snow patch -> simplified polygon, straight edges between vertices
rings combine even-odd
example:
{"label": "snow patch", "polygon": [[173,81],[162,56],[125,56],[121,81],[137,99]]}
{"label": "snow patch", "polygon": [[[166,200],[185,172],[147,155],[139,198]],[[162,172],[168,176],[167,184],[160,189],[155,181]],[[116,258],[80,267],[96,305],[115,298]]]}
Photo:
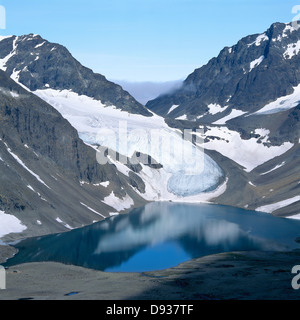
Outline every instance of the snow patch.
{"label": "snow patch", "polygon": [[169,110],[167,114],[171,113],[172,111],[179,107],[179,105],[173,105]]}
{"label": "snow patch", "polygon": [[257,134],[261,136],[261,137],[265,137],[269,135],[270,134],[270,130],[263,128],[258,128],[256,129],[255,130],[255,134]]}
{"label": "snow patch", "polygon": [[27,184],[27,188],[28,188],[34,192],[36,192],[33,188],[32,186],[28,185]]}
{"label": "snow patch", "polygon": [[18,37],[16,37],[13,41],[13,48],[11,52],[5,57],[1,59],[0,60],[0,69],[4,71],[6,71],[7,68],[6,65],[9,59],[16,54],[16,50],[17,46],[16,44],[18,40]]}
{"label": "snow patch", "polygon": [[277,210],[285,207],[296,202],[300,201],[300,196],[295,196],[295,197],[288,199],[275,203],[259,207],[255,209],[257,211],[269,213],[271,213]]}
{"label": "snow patch", "polygon": [[264,33],[258,36],[257,37],[255,41],[249,44],[248,43],[248,47],[249,47],[255,44],[257,46],[259,46],[262,42],[267,41],[269,40],[268,36]]}
{"label": "snow patch", "polygon": [[222,107],[221,105],[214,103],[213,104],[209,104],[207,107],[209,108],[209,111],[208,112],[213,115],[224,111],[229,107],[227,106]]}
{"label": "snow patch", "polygon": [[0,92],[4,95],[9,96],[7,97],[12,97],[17,98],[21,96],[17,93],[18,92],[8,90],[8,89],[1,87],[0,88]]}
{"label": "snow patch", "polygon": [[260,65],[265,58],[263,54],[262,56],[261,56],[257,59],[256,59],[250,63],[250,68],[249,72],[250,72],[255,68]]}
{"label": "snow patch", "polygon": [[235,118],[245,114],[246,112],[240,110],[234,109],[232,109],[231,113],[228,115],[214,122],[213,124],[220,125],[225,125],[227,121],[228,121]]}
{"label": "snow patch", "polygon": [[105,216],[95,210],[91,208],[85,204],[81,202],[80,203],[80,204],[88,209],[93,212],[99,215],[104,218],[107,218]]}
{"label": "snow patch", "polygon": [[6,39],[13,37],[12,35],[8,36],[0,36],[0,42]]}
{"label": "snow patch", "polygon": [[286,25],[283,31],[283,35],[281,36],[286,37],[288,36],[287,32],[289,31],[289,33],[291,33],[297,30],[292,26],[293,25],[287,24]]}
{"label": "snow patch", "polygon": [[285,165],[285,161],[282,162],[282,163],[276,166],[270,170],[266,172],[259,174],[261,175],[265,175],[271,172],[276,170],[281,167]]}
{"label": "snow patch", "polygon": [[13,72],[10,77],[11,79],[18,83],[19,79],[20,69],[18,72],[15,68],[13,71]]}
{"label": "snow patch", "polygon": [[300,214],[296,214],[296,215],[285,217],[291,219],[300,220]]}
{"label": "snow patch", "polygon": [[204,135],[208,137],[212,136],[220,138],[211,140],[209,142],[205,142],[204,147],[211,150],[215,150],[244,167],[246,172],[250,172],[252,170],[256,167],[278,156],[283,154],[293,147],[293,144],[289,142],[285,142],[280,146],[274,146],[268,147],[261,143],[257,143],[258,139],[254,138],[247,140],[242,139],[239,133],[235,131],[230,130],[226,127],[207,127],[208,131]]}
{"label": "snow patch", "polygon": [[256,128],[254,132],[255,134],[260,136],[259,140],[263,143],[267,143],[269,140],[269,138],[270,130],[262,128],[258,128],[257,130]]}
{"label": "snow patch", "polygon": [[290,24],[286,24],[286,25],[281,35],[278,35],[277,38],[273,38],[272,40],[273,42],[278,41],[282,41],[282,39],[288,37],[290,33],[294,32],[296,29],[291,26]]}
{"label": "snow patch", "polygon": [[[19,81],[19,75],[21,71],[22,70],[16,70],[16,69],[15,67],[10,77],[13,80],[17,83],[23,88],[27,91],[30,92],[30,90],[24,85]],[[19,95],[15,93],[14,97],[18,97]],[[27,65],[23,70],[23,71],[27,69]],[[4,70],[5,72],[6,69],[6,67],[1,70]]]}
{"label": "snow patch", "polygon": [[109,186],[110,182],[111,181],[108,181],[100,183],[100,185],[106,188]]}
{"label": "snow patch", "polygon": [[176,120],[187,120],[187,116],[185,113],[184,115],[177,117]]}
{"label": "snow patch", "polygon": [[113,159],[108,154],[108,160],[109,158],[110,162],[116,166],[117,170],[128,177],[129,177],[129,173],[131,170],[124,164],[120,162]]}
{"label": "snow patch", "polygon": [[123,211],[121,210],[129,209],[134,203],[131,197],[127,194],[126,195],[123,199],[118,198],[120,197],[115,196],[114,192],[110,192],[112,193],[108,196],[104,198],[103,202],[111,207],[112,207],[118,211]]}
{"label": "snow patch", "polygon": [[22,232],[28,228],[22,224],[21,221],[14,216],[9,214],[7,214],[3,211],[0,210],[0,237],[3,237],[11,233],[18,233]]}
{"label": "snow patch", "polygon": [[26,170],[32,175],[41,183],[47,187],[49,189],[51,189],[40,177],[27,167],[21,159],[11,151],[11,149],[7,147],[7,150],[14,159]]}
{"label": "snow patch", "polygon": [[47,42],[45,41],[43,42],[42,43],[35,46],[35,49],[41,47],[42,46]]}
{"label": "snow patch", "polygon": [[115,216],[117,216],[120,214],[118,212],[112,212],[108,214],[112,217]]}
{"label": "snow patch", "polygon": [[64,222],[59,218],[56,218],[56,221],[62,224],[67,228],[71,230],[73,229],[75,228],[73,228],[69,225]]}
{"label": "snow patch", "polygon": [[300,83],[297,87],[293,87],[294,91],[293,93],[289,95],[283,96],[272,102],[268,104],[261,109],[255,112],[254,114],[270,114],[275,113],[294,108],[295,107],[300,103]]}
{"label": "snow patch", "polygon": [[291,59],[293,56],[298,55],[298,54],[300,50],[300,40],[299,40],[295,43],[288,44],[286,51],[283,53],[283,57],[286,59]]}

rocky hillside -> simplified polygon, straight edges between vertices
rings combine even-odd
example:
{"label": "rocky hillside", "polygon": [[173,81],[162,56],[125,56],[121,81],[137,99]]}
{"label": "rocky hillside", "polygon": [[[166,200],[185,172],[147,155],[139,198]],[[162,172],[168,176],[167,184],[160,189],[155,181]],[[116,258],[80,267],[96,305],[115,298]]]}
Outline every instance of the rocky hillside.
{"label": "rocky hillside", "polygon": [[[96,151],[82,142],[75,129],[51,106],[35,95],[24,89],[11,79],[4,72],[0,71],[0,211],[1,219],[8,222],[0,227],[0,237],[12,232],[19,232],[18,237],[28,236],[63,231],[89,224],[109,216],[118,211],[124,211],[135,205],[139,205],[146,202],[133,189],[138,185],[133,174],[130,178],[117,171],[114,164],[100,165],[96,159]],[[117,208],[114,203],[118,204]]]}
{"label": "rocky hillside", "polygon": [[300,194],[299,145],[300,138],[299,117],[300,89],[300,30],[295,30],[291,24],[275,23],[264,33],[247,36],[231,47],[224,48],[217,57],[210,60],[208,64],[194,71],[184,82],[183,86],[174,93],[157,98],[147,104],[150,109],[166,117],[170,126],[182,129],[189,127],[195,129],[203,128],[204,147],[223,170],[228,180],[226,190],[221,196],[214,199],[215,202],[264,211],[282,216],[299,215]]}
{"label": "rocky hillside", "polygon": [[198,120],[204,123],[212,123],[231,114],[231,116],[254,112],[280,97],[292,94],[300,82],[299,70],[300,52],[300,30],[295,30],[290,24],[274,23],[266,32],[245,37],[231,47],[225,47],[217,57],[211,59],[207,64],[196,70],[186,78],[182,87],[174,93],[162,96],[148,103],[147,107],[158,114],[172,118],[179,118],[190,120]]}

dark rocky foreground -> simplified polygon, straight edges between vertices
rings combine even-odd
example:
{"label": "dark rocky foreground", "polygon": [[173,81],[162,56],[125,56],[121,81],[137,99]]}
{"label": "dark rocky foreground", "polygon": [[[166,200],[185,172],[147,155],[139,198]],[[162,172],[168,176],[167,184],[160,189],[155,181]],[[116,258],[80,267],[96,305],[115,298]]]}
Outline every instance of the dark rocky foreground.
{"label": "dark rocky foreground", "polygon": [[108,273],[50,262],[25,264],[9,268],[6,272],[7,289],[0,291],[0,300],[17,300],[21,299],[32,300],[233,300],[300,300],[300,290],[293,290],[291,283],[294,276],[291,272],[294,265],[300,264],[300,251],[291,252],[238,252],[218,254],[197,259],[181,264],[176,267],[161,271],[140,273]]}

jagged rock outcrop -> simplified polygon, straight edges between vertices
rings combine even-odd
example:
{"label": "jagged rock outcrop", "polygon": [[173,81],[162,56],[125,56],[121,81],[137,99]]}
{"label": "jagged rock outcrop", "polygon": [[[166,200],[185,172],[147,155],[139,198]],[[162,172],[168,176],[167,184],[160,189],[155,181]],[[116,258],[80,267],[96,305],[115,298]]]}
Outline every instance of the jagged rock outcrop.
{"label": "jagged rock outcrop", "polygon": [[[299,52],[300,30],[295,30],[290,24],[274,23],[266,32],[245,37],[231,47],[225,47],[217,57],[211,59],[207,64],[196,70],[186,78],[181,88],[170,94],[163,95],[147,103],[149,109],[161,115],[173,118],[185,116],[190,120],[198,120],[202,123],[211,123],[229,115],[233,108],[247,113],[257,111],[268,103],[293,92],[293,88],[300,83],[300,57]],[[178,106],[171,111],[172,106]],[[217,108],[211,108],[211,104]]]}

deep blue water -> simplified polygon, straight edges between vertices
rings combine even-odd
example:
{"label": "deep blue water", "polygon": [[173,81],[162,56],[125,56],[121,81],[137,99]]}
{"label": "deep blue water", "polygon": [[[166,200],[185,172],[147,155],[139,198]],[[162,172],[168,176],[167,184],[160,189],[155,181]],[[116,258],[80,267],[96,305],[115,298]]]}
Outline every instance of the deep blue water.
{"label": "deep blue water", "polygon": [[177,265],[182,262],[195,258],[211,254],[233,251],[249,251],[253,250],[270,251],[282,251],[300,248],[295,239],[300,236],[300,221],[282,218],[278,218],[268,214],[226,206],[203,204],[188,204],[164,202],[162,203],[150,203],[144,207],[132,210],[129,214],[112,217],[96,224],[64,233],[27,239],[15,245],[19,250],[18,254],[4,265],[8,266],[28,262],[53,261],[106,271],[114,271],[137,272],[163,269]]}

